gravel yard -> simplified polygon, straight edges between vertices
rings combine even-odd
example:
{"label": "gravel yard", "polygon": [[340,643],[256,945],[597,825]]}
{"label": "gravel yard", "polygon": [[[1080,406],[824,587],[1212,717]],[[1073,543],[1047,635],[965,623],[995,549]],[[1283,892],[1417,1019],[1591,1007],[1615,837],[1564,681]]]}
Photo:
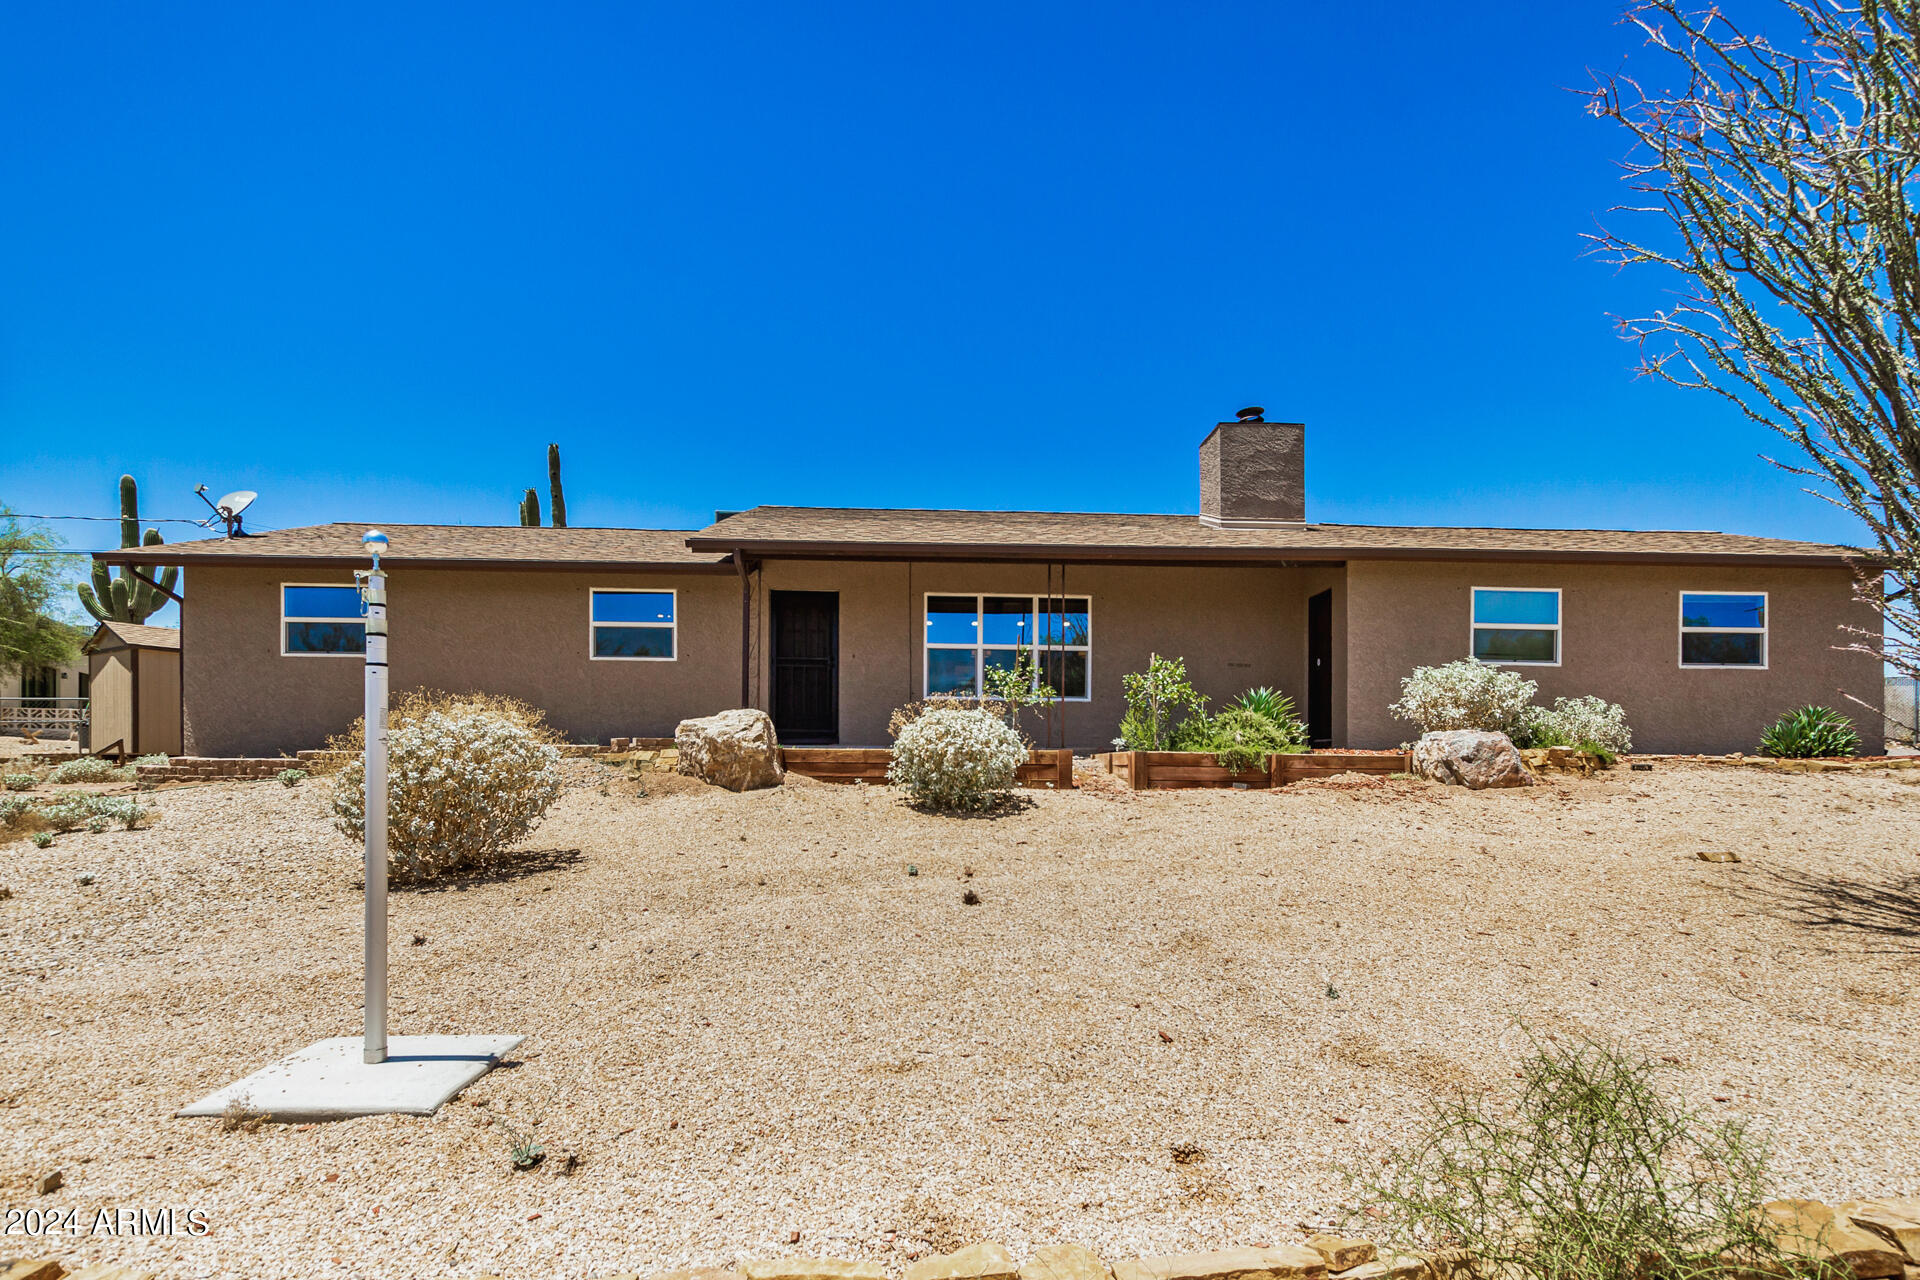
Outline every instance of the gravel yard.
{"label": "gravel yard", "polygon": [[[6,1207],[204,1210],[207,1237],[0,1239],[0,1254],[133,1263],[173,1276],[584,1276],[793,1253],[881,1258],[895,1274],[915,1253],[995,1237],[1015,1252],[1072,1240],[1116,1256],[1293,1240],[1353,1202],[1337,1171],[1403,1140],[1432,1091],[1507,1082],[1525,1041],[1517,1028],[1600,1031],[1677,1062],[1669,1084],[1714,1114],[1754,1116],[1773,1132],[1784,1191],[1826,1197],[1920,1191],[1920,860],[1920,772],[1800,775],[1674,764],[1514,792],[1470,794],[1411,781],[1301,783],[1277,792],[1037,793],[1019,812],[962,821],[914,813],[891,790],[806,783],[738,796],[669,776],[632,777],[578,761],[568,791],[509,871],[392,899],[395,1032],[526,1032],[520,1052],[437,1115],[223,1132],[218,1122],[169,1119],[172,1110],[315,1039],[359,1030],[359,853],[327,825],[324,784],[226,783],[161,789],[154,827],[0,848],[0,1190]],[[584,1161],[573,1177],[509,1172],[500,1120]],[[57,1167],[66,1189],[36,1198],[32,1180]],[[1700,862],[1700,850],[1738,850],[1740,864]]]}

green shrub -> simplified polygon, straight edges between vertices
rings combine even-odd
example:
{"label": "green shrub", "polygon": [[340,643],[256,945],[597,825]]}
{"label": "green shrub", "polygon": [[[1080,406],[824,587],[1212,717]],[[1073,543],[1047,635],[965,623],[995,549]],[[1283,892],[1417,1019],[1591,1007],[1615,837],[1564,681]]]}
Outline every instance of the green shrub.
{"label": "green shrub", "polygon": [[141,767],[166,767],[171,761],[165,753],[153,753],[136,757],[129,766],[129,770],[136,770]]}
{"label": "green shrub", "polygon": [[1377,1230],[1397,1247],[1462,1249],[1475,1259],[1475,1274],[1530,1280],[1616,1280],[1620,1277],[1699,1280],[1742,1274],[1838,1276],[1835,1267],[1787,1257],[1777,1227],[1751,1210],[1768,1197],[1767,1148],[1739,1121],[1711,1121],[1655,1089],[1656,1064],[1599,1041],[1536,1041],[1522,1065],[1520,1086],[1506,1096],[1464,1093],[1429,1105],[1422,1136],[1389,1156],[1384,1171],[1357,1169],[1352,1178],[1385,1216]]}
{"label": "green shrub", "polygon": [[1763,732],[1759,750],[1763,755],[1781,758],[1849,757],[1858,754],[1861,743],[1851,719],[1829,708],[1809,705],[1787,713]]}
{"label": "green shrub", "polygon": [[966,811],[984,808],[1015,785],[1017,769],[1028,757],[1028,746],[1018,732],[998,716],[987,710],[955,711],[935,710],[923,714],[904,727],[895,742],[888,772],[889,782],[906,790],[915,802],[934,809]]}
{"label": "green shrub", "polygon": [[23,816],[34,809],[37,802],[33,798],[21,796],[0,796],[0,827],[10,828],[18,824]]}
{"label": "green shrub", "polygon": [[294,768],[281,770],[276,776],[279,782],[285,787],[291,788],[296,786],[308,776],[305,770]]}
{"label": "green shrub", "polygon": [[1183,659],[1152,654],[1147,672],[1122,676],[1122,687],[1128,705],[1113,745],[1125,750],[1160,751],[1174,749],[1205,749],[1181,747],[1173,743],[1177,735],[1190,732],[1187,726],[1197,718],[1204,725],[1206,699],[1188,682]]}
{"label": "green shrub", "polygon": [[29,838],[36,847],[43,849],[50,847],[54,842],[54,836],[51,831],[42,830],[33,832]]}
{"label": "green shrub", "polygon": [[85,825],[90,833],[98,834],[106,832],[111,825],[110,821],[106,816],[97,814],[88,819]]}
{"label": "green shrub", "polygon": [[1297,714],[1293,700],[1276,690],[1263,686],[1244,692],[1234,703],[1232,709],[1248,711],[1265,718],[1280,730],[1284,736],[1299,743],[1298,751],[1305,751],[1309,740],[1306,726]]}
{"label": "green shrub", "polygon": [[1206,746],[1192,749],[1211,751],[1223,767],[1236,771],[1264,769],[1269,754],[1299,753],[1306,749],[1304,733],[1296,719],[1287,727],[1255,711],[1234,706],[1206,723]]}
{"label": "green shrub", "polygon": [[1521,715],[1515,734],[1516,744],[1530,747],[1571,746],[1594,743],[1604,747],[1604,754],[1615,757],[1631,750],[1631,733],[1622,707],[1595,696],[1555,698],[1553,708],[1529,707]]}
{"label": "green shrub", "polygon": [[92,756],[82,756],[64,762],[53,769],[47,777],[50,782],[61,784],[109,781],[116,777],[117,772],[114,766],[104,759]]}
{"label": "green shrub", "polygon": [[37,780],[35,775],[28,773],[4,774],[4,790],[17,792],[31,790],[36,784]]}

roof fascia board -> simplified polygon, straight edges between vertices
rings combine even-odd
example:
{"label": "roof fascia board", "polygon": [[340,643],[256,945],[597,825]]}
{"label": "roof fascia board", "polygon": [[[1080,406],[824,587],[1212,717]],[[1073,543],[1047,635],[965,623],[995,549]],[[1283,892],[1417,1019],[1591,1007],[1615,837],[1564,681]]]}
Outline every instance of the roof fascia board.
{"label": "roof fascia board", "polygon": [[[934,560],[1052,562],[1092,561],[1146,564],[1271,564],[1338,563],[1354,560],[1429,561],[1476,561],[1711,564],[1792,567],[1870,567],[1871,562],[1844,554],[1826,555],[1720,552],[1619,551],[1335,547],[1247,548],[1016,545],[956,546],[952,544],[736,542],[726,548],[764,559],[848,559],[877,561]],[[723,544],[718,539],[689,539],[695,551],[719,550]]]}
{"label": "roof fascia board", "polygon": [[[391,569],[448,569],[498,571],[529,570],[572,572],[636,571],[668,573],[733,574],[731,561],[657,563],[641,561],[577,561],[417,558],[383,555],[382,564]],[[187,568],[245,567],[318,568],[360,564],[369,559],[366,555],[230,554],[203,555],[181,554],[148,554],[165,548],[142,548],[93,553],[93,559],[107,565],[176,565]]]}

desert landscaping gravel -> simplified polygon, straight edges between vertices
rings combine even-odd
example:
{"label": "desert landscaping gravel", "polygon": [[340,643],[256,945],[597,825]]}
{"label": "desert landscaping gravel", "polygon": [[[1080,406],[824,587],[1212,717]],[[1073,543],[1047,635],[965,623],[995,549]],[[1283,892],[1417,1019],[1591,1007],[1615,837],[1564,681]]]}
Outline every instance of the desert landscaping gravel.
{"label": "desert landscaping gravel", "polygon": [[[1022,1257],[1044,1244],[1079,1241],[1113,1257],[1290,1241],[1364,1206],[1340,1176],[1407,1140],[1434,1091],[1507,1084],[1531,1034],[1602,1033],[1672,1064],[1667,1086],[1714,1116],[1750,1116],[1773,1136],[1782,1192],[1823,1197],[1920,1192],[1919,772],[1782,776],[1753,769],[1670,765],[1501,793],[1468,793],[1408,780],[1342,778],[1269,792],[1124,792],[1103,778],[992,818],[953,819],[913,812],[893,790],[805,782],[738,796],[685,779],[572,762],[569,790],[509,868],[392,900],[394,1031],[526,1033],[521,1050],[437,1115],[226,1131],[218,1121],[169,1119],[174,1109],[317,1039],[359,1031],[359,852],[327,823],[324,780],[162,787],[152,828],[0,847],[0,1202],[35,1209],[201,1209],[208,1235],[0,1238],[0,1254],[129,1263],[170,1276],[579,1276],[793,1254],[879,1259],[895,1275],[916,1255],[992,1237]],[[550,1155],[533,1173],[510,1172],[503,1126],[535,1133]],[[64,1188],[37,1197],[34,1180],[56,1169]]]}

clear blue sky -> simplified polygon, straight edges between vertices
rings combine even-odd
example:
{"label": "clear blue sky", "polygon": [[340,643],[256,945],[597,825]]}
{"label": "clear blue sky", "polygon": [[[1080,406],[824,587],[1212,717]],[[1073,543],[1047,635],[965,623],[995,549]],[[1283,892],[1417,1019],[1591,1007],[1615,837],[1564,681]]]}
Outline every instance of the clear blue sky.
{"label": "clear blue sky", "polygon": [[[1584,259],[1579,234],[1619,197],[1620,134],[1586,117],[1569,88],[1643,56],[1613,3],[1297,4],[871,5],[10,5],[0,31],[0,499],[25,512],[113,514],[117,475],[136,473],[149,515],[195,515],[194,484],[262,492],[253,521],[267,528],[334,520],[512,523],[522,487],[544,487],[544,445],[562,443],[572,524],[702,525],[714,508],[770,503],[1188,511],[1198,507],[1194,449],[1212,422],[1251,402],[1309,424],[1310,518],[1333,521],[1675,527],[1846,539],[1851,525],[1756,456],[1779,442],[1712,401],[1639,380],[1608,315],[1648,307],[1664,285]],[[64,524],[73,546],[104,546],[113,529]]]}

